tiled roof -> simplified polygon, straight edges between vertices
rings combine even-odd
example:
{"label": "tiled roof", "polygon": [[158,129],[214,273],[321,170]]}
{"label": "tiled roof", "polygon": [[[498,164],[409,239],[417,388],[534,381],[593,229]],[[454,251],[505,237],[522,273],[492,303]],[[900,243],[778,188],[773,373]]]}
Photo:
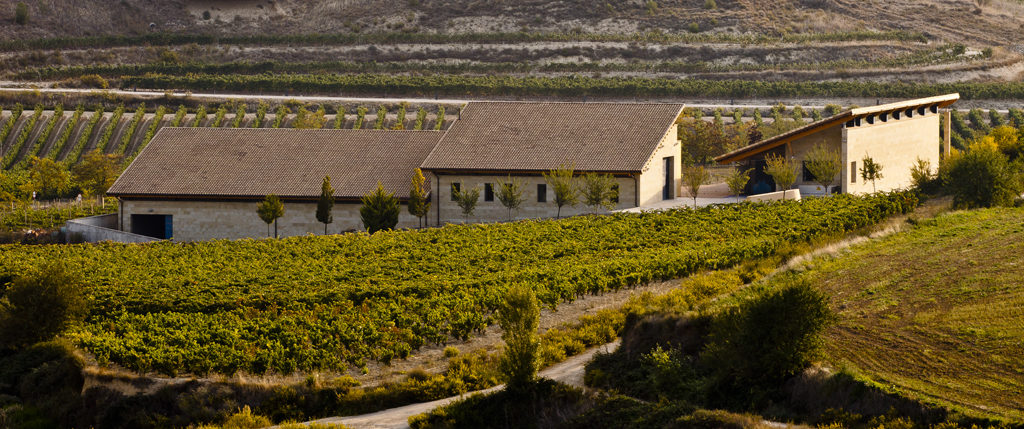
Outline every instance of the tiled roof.
{"label": "tiled roof", "polygon": [[622,172],[640,172],[684,107],[679,104],[521,102],[471,102],[422,164],[424,170],[499,171],[546,171],[564,165],[573,165],[577,171]]}
{"label": "tiled roof", "polygon": [[412,174],[443,134],[435,131],[254,129],[175,128],[162,128],[108,191],[109,195],[142,197],[151,196],[257,198],[270,194],[294,198],[319,198],[323,176],[329,175],[337,198],[355,198],[363,196],[375,188],[379,180],[387,190],[402,198],[407,197]]}

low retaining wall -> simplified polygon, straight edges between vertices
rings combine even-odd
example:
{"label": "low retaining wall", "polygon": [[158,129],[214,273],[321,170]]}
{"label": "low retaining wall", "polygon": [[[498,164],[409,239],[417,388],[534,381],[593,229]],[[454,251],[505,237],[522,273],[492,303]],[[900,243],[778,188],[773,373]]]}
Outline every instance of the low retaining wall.
{"label": "low retaining wall", "polygon": [[126,243],[143,243],[161,241],[160,239],[122,231],[117,229],[117,214],[101,215],[68,220],[65,227],[65,234],[66,240],[70,242],[72,238],[79,238],[83,241],[93,243],[105,241],[110,241]]}
{"label": "low retaining wall", "polygon": [[759,194],[748,196],[746,200],[753,202],[762,202],[777,201],[785,199],[786,200],[801,200],[801,193],[799,189],[790,189],[790,190]]}

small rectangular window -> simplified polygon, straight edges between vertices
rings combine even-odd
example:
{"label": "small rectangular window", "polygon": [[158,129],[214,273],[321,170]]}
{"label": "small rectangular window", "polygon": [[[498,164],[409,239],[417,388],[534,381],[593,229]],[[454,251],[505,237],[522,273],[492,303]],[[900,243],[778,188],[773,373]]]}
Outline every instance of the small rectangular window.
{"label": "small rectangular window", "polygon": [[546,184],[538,184],[537,187],[537,202],[541,202],[542,203],[547,202],[547,188]]}
{"label": "small rectangular window", "polygon": [[461,187],[461,183],[452,183],[451,186],[451,201],[456,201],[456,196],[459,191],[460,193]]}
{"label": "small rectangular window", "polygon": [[856,183],[856,181],[858,173],[856,163],[856,161],[852,161],[850,167],[850,171],[851,183]]}
{"label": "small rectangular window", "polygon": [[494,196],[493,187],[491,183],[485,183],[484,190],[484,201],[485,201],[489,202],[494,201]]}

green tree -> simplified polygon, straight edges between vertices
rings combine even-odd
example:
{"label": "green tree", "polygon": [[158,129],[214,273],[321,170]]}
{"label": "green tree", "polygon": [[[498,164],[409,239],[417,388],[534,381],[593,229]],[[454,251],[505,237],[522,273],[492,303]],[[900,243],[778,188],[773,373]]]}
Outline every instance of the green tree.
{"label": "green tree", "polygon": [[528,390],[534,384],[541,363],[540,354],[540,339],[537,332],[540,312],[534,291],[526,285],[514,285],[508,290],[504,304],[496,314],[498,321],[503,331],[502,338],[506,345],[499,362],[499,368],[505,380],[508,391],[518,393]]}
{"label": "green tree", "polygon": [[67,194],[72,188],[71,175],[64,164],[47,158],[40,158],[32,156],[29,162],[29,183],[30,189],[28,193],[37,192],[38,196],[42,198],[55,198]]}
{"label": "green tree", "polygon": [[871,157],[865,156],[862,160],[862,166],[860,170],[860,175],[863,181],[871,181],[873,188],[873,193],[875,190],[875,184],[876,180],[882,178],[882,166],[874,161]]}
{"label": "green tree", "polygon": [[326,121],[326,112],[322,107],[315,112],[309,110],[304,107],[300,107],[292,124],[292,127],[296,129],[322,129]]}
{"label": "green tree", "polygon": [[373,128],[377,130],[383,129],[386,119],[387,113],[387,109],[384,105],[380,105],[376,113],[376,116]]}
{"label": "green tree", "polygon": [[836,321],[836,317],[828,305],[828,298],[804,280],[791,277],[784,280],[778,288],[766,291],[752,299],[726,310],[712,322],[709,342],[699,359],[710,366],[719,392],[750,391],[750,388],[775,389],[785,380],[797,374],[822,357],[824,342],[822,335],[827,327]]}
{"label": "green tree", "polygon": [[360,215],[364,226],[370,234],[383,230],[390,230],[395,228],[399,220],[400,208],[398,199],[393,194],[386,191],[379,181],[376,189],[361,199],[363,205],[360,209]]}
{"label": "green tree", "polygon": [[427,197],[429,190],[424,177],[420,168],[416,168],[411,182],[408,206],[408,212],[419,220],[419,226],[423,227],[423,219],[428,215],[430,207],[430,203]]}
{"label": "green tree", "polygon": [[329,176],[325,176],[322,182],[322,191],[317,205],[316,218],[319,222],[323,223],[325,228],[325,236],[327,233],[328,224],[333,223],[333,208],[335,204],[334,190],[331,184]]}
{"label": "green tree", "polygon": [[258,206],[257,212],[261,220],[263,220],[268,226],[268,236],[270,236],[270,224],[274,223],[274,233],[273,237],[278,238],[278,229],[277,220],[284,215],[285,212],[283,203],[277,195],[271,194],[265,197],[265,198]]}
{"label": "green tree", "polygon": [[582,176],[580,192],[583,202],[594,210],[602,207],[610,210],[615,208],[618,195],[614,178],[609,174],[587,173]]}
{"label": "green tree", "polygon": [[735,196],[740,196],[749,181],[750,175],[753,169],[742,170],[736,167],[726,179],[726,181],[731,193]]}
{"label": "green tree", "polygon": [[954,206],[958,208],[968,208],[1002,206],[1010,206],[1024,189],[1022,185],[1020,164],[1010,163],[1005,155],[999,152],[994,146],[976,143],[969,144],[967,151],[947,158],[940,167],[940,175],[943,186],[953,195]]}
{"label": "green tree", "polygon": [[405,128],[406,115],[408,103],[406,102],[402,102],[399,107],[397,114],[397,119],[395,123],[392,128],[394,130],[404,130]]}
{"label": "green tree", "polygon": [[[795,181],[796,175],[796,167],[795,162],[781,155],[770,154],[765,158],[766,164],[765,169],[765,173],[771,176],[775,182],[779,190],[784,191],[788,190]],[[785,193],[783,193],[783,199],[785,199]]]}
{"label": "green tree", "polygon": [[829,192],[829,187],[835,180],[835,176],[839,174],[841,170],[841,156],[838,150],[829,150],[825,145],[818,143],[805,155],[805,166],[814,177],[814,181],[825,188],[826,196]]}
{"label": "green tree", "polygon": [[114,154],[105,154],[97,149],[84,156],[82,161],[72,168],[72,177],[86,196],[93,196],[102,197],[117,178],[120,173],[121,156]]}
{"label": "green tree", "polygon": [[507,181],[498,180],[499,191],[497,197],[499,201],[508,211],[508,219],[510,222],[513,218],[513,211],[518,210],[524,201],[523,195],[522,184],[518,179],[509,176]]}
{"label": "green tree", "polygon": [[480,195],[480,191],[478,187],[474,187],[471,189],[466,189],[465,185],[460,182],[458,189],[454,191],[455,201],[462,211],[464,218],[468,219],[474,212],[479,200]]}
{"label": "green tree", "polygon": [[563,164],[558,168],[542,174],[547,184],[551,187],[554,194],[554,201],[557,207],[557,211],[556,218],[560,218],[560,214],[562,207],[567,206],[572,207],[578,203],[579,198],[575,184],[574,166],[566,166]]}
{"label": "green tree", "polygon": [[15,7],[15,22],[20,25],[24,25],[28,23],[29,12],[26,3],[19,1]]}
{"label": "green tree", "polygon": [[681,177],[683,184],[687,189],[693,200],[694,206],[696,209],[699,189],[710,180],[710,174],[702,165],[688,165],[683,167],[681,174]]}
{"label": "green tree", "polygon": [[84,285],[80,276],[66,270],[61,262],[53,262],[38,268],[32,268],[16,277],[0,298],[0,348],[9,349],[23,348],[38,342],[50,340],[75,323],[80,322],[87,313],[88,307],[84,292]]}

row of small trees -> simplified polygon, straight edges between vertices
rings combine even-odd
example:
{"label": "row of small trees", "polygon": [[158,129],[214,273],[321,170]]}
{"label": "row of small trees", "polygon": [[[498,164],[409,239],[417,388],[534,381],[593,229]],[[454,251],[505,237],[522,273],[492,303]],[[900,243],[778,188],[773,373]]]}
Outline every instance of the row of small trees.
{"label": "row of small trees", "polygon": [[[602,208],[611,209],[615,207],[618,197],[618,189],[611,175],[592,173],[576,175],[573,166],[563,166],[543,174],[546,183],[551,187],[558,210],[555,216],[560,217],[561,208],[575,206],[582,202],[595,210]],[[393,229],[397,226],[400,210],[400,203],[393,193],[387,192],[379,182],[377,188],[361,199],[360,217],[365,228],[371,233],[382,230]],[[411,182],[407,208],[409,213],[417,218],[421,228],[432,204],[427,198],[429,188],[421,170],[416,168]],[[515,213],[525,201],[523,182],[510,176],[505,180],[498,180],[495,197],[508,210],[508,219],[512,220]],[[285,215],[284,205],[279,196],[270,194],[257,206],[257,213],[261,220],[267,224],[269,237],[271,224],[274,228],[273,238],[278,236],[277,220]],[[317,221],[324,224],[324,233],[327,234],[328,224],[333,223],[334,191],[328,175],[323,178],[321,194],[317,204],[316,217]],[[452,190],[455,201],[467,218],[473,214],[480,198],[480,187],[467,188],[461,183]]]}

